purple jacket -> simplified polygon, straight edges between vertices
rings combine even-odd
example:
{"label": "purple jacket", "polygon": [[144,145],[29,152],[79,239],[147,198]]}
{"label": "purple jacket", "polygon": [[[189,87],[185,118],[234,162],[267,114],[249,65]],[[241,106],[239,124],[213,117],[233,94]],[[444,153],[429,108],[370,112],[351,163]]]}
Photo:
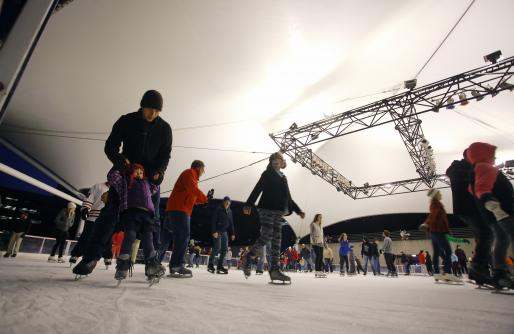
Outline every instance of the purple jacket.
{"label": "purple jacket", "polygon": [[135,179],[130,190],[128,188],[127,178],[122,175],[117,169],[111,169],[108,174],[107,177],[109,184],[118,194],[120,199],[119,212],[123,212],[129,208],[145,208],[153,215],[155,211],[151,196],[159,190],[159,186],[152,184],[145,179],[143,180],[137,180]]}

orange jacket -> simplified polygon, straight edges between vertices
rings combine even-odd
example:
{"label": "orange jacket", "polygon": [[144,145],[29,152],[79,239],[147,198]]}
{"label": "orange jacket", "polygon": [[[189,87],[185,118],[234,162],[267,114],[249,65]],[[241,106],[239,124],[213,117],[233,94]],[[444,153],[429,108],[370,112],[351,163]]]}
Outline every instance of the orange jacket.
{"label": "orange jacket", "polygon": [[432,199],[430,206],[430,212],[425,222],[429,227],[429,231],[432,232],[449,233],[450,231],[446,212],[441,202],[436,199]]}
{"label": "orange jacket", "polygon": [[184,212],[190,216],[191,216],[194,204],[202,204],[207,202],[207,197],[198,187],[198,178],[199,180],[198,172],[192,168],[183,171],[177,180],[170,196],[167,202],[166,211],[179,211]]}

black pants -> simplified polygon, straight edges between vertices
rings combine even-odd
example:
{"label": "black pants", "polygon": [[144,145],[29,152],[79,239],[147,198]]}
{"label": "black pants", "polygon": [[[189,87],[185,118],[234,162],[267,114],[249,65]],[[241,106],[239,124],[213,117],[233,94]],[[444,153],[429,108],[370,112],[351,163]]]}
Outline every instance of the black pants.
{"label": "black pants", "polygon": [[[95,222],[86,220],[84,224],[84,229],[73,249],[70,256],[79,257],[83,256],[92,233]],[[112,240],[113,239],[109,238],[106,243],[105,248],[103,254],[104,259],[112,259]]]}
{"label": "black pants", "polygon": [[386,264],[389,273],[396,273],[396,268],[394,264],[394,255],[390,253],[384,253]]}
{"label": "black pants", "polygon": [[57,249],[58,247],[59,249],[59,257],[62,257],[67,238],[68,238],[68,231],[57,231],[56,240],[56,241],[53,247],[50,255],[54,257]]}
{"label": "black pants", "polygon": [[459,264],[463,273],[468,274],[467,263],[466,261],[459,261]]}
{"label": "black pants", "polygon": [[465,216],[459,215],[459,218],[472,228],[476,243],[475,249],[475,253],[471,262],[481,267],[487,267],[488,262],[490,257],[493,240],[493,231],[490,225],[480,216]]}
{"label": "black pants", "polygon": [[346,272],[349,273],[349,262],[348,255],[340,255],[340,272],[344,272],[344,264],[346,267]]}
{"label": "black pants", "polygon": [[322,246],[318,246],[314,245],[312,246],[315,253],[315,271],[323,271],[323,266],[324,268],[323,261],[323,248]]}

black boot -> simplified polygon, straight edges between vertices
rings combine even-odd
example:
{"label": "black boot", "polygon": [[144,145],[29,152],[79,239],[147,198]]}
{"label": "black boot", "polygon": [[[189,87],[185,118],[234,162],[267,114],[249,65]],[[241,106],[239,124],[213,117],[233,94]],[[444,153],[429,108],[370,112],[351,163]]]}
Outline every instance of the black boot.
{"label": "black boot", "polygon": [[124,255],[118,257],[116,264],[116,271],[114,277],[116,280],[120,281],[126,279],[130,271],[130,276],[132,276],[131,274],[132,264],[130,258],[130,257],[125,258],[121,257]]}
{"label": "black boot", "polygon": [[273,267],[269,272],[270,278],[272,283],[274,283],[274,281],[280,281],[284,284],[286,283],[290,283],[291,281],[290,277],[286,275],[277,267]]}
{"label": "black boot", "polygon": [[514,280],[513,278],[507,270],[497,270],[499,269],[495,270],[492,278],[493,284],[496,289],[514,289]]}
{"label": "black boot", "polygon": [[468,276],[469,279],[474,281],[478,285],[491,285],[494,283],[493,282],[488,266],[480,266],[476,264],[472,264],[470,267],[469,271]]}
{"label": "black boot", "polygon": [[207,271],[214,274],[215,273],[215,269],[213,265],[214,264],[208,264]]}
{"label": "black boot", "polygon": [[97,260],[85,259],[83,258],[79,264],[74,267],[72,271],[75,274],[81,276],[85,276],[91,274],[94,269],[97,263]]}
{"label": "black boot", "polygon": [[217,268],[216,273],[219,274],[228,274],[228,270],[221,265],[218,265]]}
{"label": "black boot", "polygon": [[157,256],[154,256],[147,259],[146,258],[145,265],[145,275],[147,276],[148,280],[150,280],[154,278],[158,278],[162,277],[165,273],[166,269],[161,264],[157,258]]}
{"label": "black boot", "polygon": [[243,271],[245,278],[248,278],[251,274],[251,270],[252,258],[251,258],[249,253],[242,257],[240,266]]}

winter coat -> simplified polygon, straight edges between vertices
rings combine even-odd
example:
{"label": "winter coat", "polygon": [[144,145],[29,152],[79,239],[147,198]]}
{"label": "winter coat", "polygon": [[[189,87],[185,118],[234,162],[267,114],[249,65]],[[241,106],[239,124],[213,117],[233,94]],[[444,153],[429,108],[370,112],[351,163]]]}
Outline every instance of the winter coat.
{"label": "winter coat", "polygon": [[145,179],[142,180],[134,179],[131,186],[127,191],[127,208],[139,208],[144,209],[152,215],[154,214],[155,210],[152,198],[152,191],[155,192],[155,188]]}
{"label": "winter coat", "polygon": [[54,221],[56,226],[57,230],[65,232],[69,230],[69,228],[73,225],[75,217],[75,214],[68,216],[68,210],[67,208],[63,208],[58,214]]}
{"label": "winter coat", "polygon": [[491,214],[486,212],[483,206],[488,200],[497,200],[500,204],[501,208],[510,215],[514,214],[514,192],[513,187],[509,180],[494,166],[494,160],[496,147],[492,145],[484,143],[474,143],[467,149],[467,156],[473,166],[473,170],[471,175],[470,188],[470,192],[479,200],[482,213],[491,218]]}
{"label": "winter coat", "polygon": [[211,232],[213,233],[218,232],[222,233],[227,232],[230,236],[234,235],[234,225],[232,212],[230,208],[225,209],[222,205],[217,207],[212,217],[211,222]]}
{"label": "winter coat", "polygon": [[349,241],[347,240],[341,240],[340,243],[339,254],[342,256],[347,256],[351,250]]}
{"label": "winter coat", "polygon": [[363,242],[361,248],[361,256],[368,256],[368,257],[372,256],[371,247],[371,243],[369,242]]}
{"label": "winter coat", "polygon": [[257,206],[263,209],[278,211],[284,212],[285,215],[289,215],[293,212],[299,214],[302,212],[298,205],[292,199],[288,185],[287,179],[285,175],[281,175],[271,167],[268,167],[262,174],[246,202],[246,206],[253,206],[261,193],[262,195]]}
{"label": "winter coat", "polygon": [[98,216],[101,210],[105,205],[101,199],[103,194],[109,190],[109,186],[104,182],[93,185],[89,191],[89,196],[83,201],[82,206],[83,209],[87,209],[89,212],[87,220],[95,222]]}
{"label": "winter coat", "polygon": [[455,254],[461,263],[462,262],[468,262],[468,260],[465,253],[461,248],[455,250]]}
{"label": "winter coat", "polygon": [[312,245],[321,246],[324,244],[324,240],[323,229],[318,223],[312,222],[310,226],[310,241]]}
{"label": "winter coat", "polygon": [[28,219],[15,218],[17,219],[14,219],[12,227],[13,232],[18,233],[27,233],[30,227],[32,222],[31,219],[27,218]]}
{"label": "winter coat", "polygon": [[421,265],[425,264],[426,260],[424,255],[425,254],[422,253],[418,254],[418,256],[419,264]]}
{"label": "winter coat", "polygon": [[[124,165],[124,160],[127,159],[132,163],[140,163],[144,168],[146,173],[151,181],[157,184],[161,183],[168,165],[170,157],[172,144],[172,131],[170,125],[160,117],[151,122],[147,122],[143,117],[143,112],[141,108],[139,111],[127,114],[120,117],[113,126],[112,130],[105,144],[104,151],[107,156],[116,168],[122,170]],[[158,181],[153,181],[153,176],[157,171],[160,176]],[[123,143],[122,151],[120,154],[120,147]]]}
{"label": "winter coat", "polygon": [[167,202],[166,212],[175,211],[185,212],[189,216],[191,216],[194,204],[205,204],[208,200],[207,196],[198,188],[198,183],[199,175],[195,168],[190,168],[183,171],[177,180]]}
{"label": "winter coat", "polygon": [[450,180],[452,193],[453,210],[453,214],[465,217],[476,217],[480,214],[474,199],[469,190],[470,182],[470,178],[473,168],[471,164],[463,159],[453,161],[446,171],[446,174]]}
{"label": "winter coat", "polygon": [[430,205],[430,212],[424,223],[428,226],[428,230],[431,232],[446,233],[450,233],[448,222],[447,215],[443,205],[438,199],[432,198]]}

